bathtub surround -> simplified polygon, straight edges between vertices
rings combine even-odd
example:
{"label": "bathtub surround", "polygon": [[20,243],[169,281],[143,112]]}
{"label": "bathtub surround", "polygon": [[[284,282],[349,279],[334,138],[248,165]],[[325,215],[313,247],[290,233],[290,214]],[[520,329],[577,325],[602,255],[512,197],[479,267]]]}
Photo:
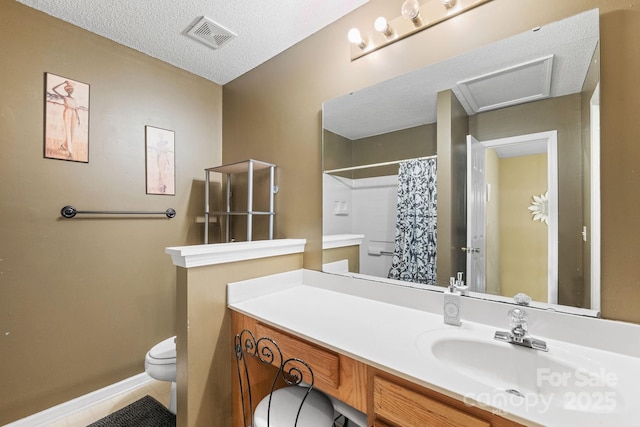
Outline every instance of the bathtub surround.
{"label": "bathtub surround", "polygon": [[[356,179],[346,178],[325,173],[323,177],[323,186],[326,197],[323,197],[323,249],[328,249],[327,243],[336,235],[353,233],[362,234],[362,244],[359,256],[360,273],[383,277],[387,276],[391,267],[391,256],[382,253],[393,254],[398,182],[396,165],[395,175],[370,177]],[[348,210],[347,215],[335,214],[335,202],[344,203]],[[329,262],[327,257],[323,263]]]}

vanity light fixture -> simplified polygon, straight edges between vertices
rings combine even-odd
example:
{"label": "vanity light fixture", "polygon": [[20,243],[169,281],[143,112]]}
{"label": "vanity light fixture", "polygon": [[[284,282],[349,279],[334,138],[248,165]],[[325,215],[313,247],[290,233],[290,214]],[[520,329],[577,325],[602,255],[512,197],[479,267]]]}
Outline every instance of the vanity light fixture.
{"label": "vanity light fixture", "polygon": [[355,60],[390,44],[394,43],[432,26],[454,17],[491,0],[404,0],[401,7],[401,15],[388,21],[384,17],[380,17],[375,20],[373,30],[363,35],[358,29],[354,28],[349,31],[348,38],[351,44],[351,61]]}
{"label": "vanity light fixture", "polygon": [[401,13],[404,18],[411,21],[418,28],[422,23],[420,12],[420,5],[418,0],[405,0],[402,5],[401,9]]}
{"label": "vanity light fixture", "polygon": [[352,28],[348,33],[348,38],[349,42],[356,46],[357,46],[362,50],[367,46],[367,42],[366,41],[361,35],[360,31],[356,28]]}
{"label": "vanity light fixture", "polygon": [[374,28],[379,32],[383,34],[384,36],[389,37],[393,35],[393,31],[392,29],[385,18],[381,16],[376,19],[374,23]]}

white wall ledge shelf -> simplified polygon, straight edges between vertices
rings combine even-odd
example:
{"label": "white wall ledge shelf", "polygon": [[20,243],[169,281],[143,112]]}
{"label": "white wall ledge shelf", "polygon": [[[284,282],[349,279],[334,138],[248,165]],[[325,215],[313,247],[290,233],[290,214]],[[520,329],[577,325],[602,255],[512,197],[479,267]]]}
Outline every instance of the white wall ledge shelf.
{"label": "white wall ledge shelf", "polygon": [[171,256],[173,264],[180,267],[188,268],[228,263],[247,260],[277,256],[299,253],[303,253],[306,242],[306,239],[277,239],[273,240],[265,240],[245,242],[237,242],[171,247],[165,248],[165,253]]}
{"label": "white wall ledge shelf", "polygon": [[361,245],[364,238],[364,234],[337,234],[333,235],[323,235],[323,249],[328,249],[358,245]]}

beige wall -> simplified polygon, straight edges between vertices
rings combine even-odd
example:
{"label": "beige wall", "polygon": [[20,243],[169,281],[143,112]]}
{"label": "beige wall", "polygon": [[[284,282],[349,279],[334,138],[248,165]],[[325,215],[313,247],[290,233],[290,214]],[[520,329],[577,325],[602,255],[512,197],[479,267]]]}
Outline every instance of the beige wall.
{"label": "beige wall", "polygon": [[[436,137],[437,125],[433,123],[353,140],[348,139],[344,137],[323,129],[323,170],[342,168],[352,166],[366,165],[432,155],[436,153]],[[394,175],[398,173],[398,164],[336,173],[337,175],[354,179],[381,176]]]}
{"label": "beige wall", "polygon": [[249,156],[278,163],[280,191],[277,197],[276,233],[280,236],[306,237],[308,241],[304,266],[319,269],[321,262],[321,108],[322,102],[462,53],[490,42],[593,8],[600,8],[601,18],[602,79],[603,243],[602,271],[603,277],[603,312],[606,317],[640,322],[640,312],[628,302],[640,300],[640,279],[633,273],[640,257],[640,244],[632,231],[637,229],[640,198],[636,196],[640,181],[636,165],[640,146],[635,143],[640,130],[640,121],[634,119],[640,109],[640,82],[634,72],[640,67],[640,44],[630,42],[640,39],[640,0],[494,0],[450,21],[445,22],[352,62],[346,36],[349,28],[370,26],[378,15],[397,16],[401,1],[372,0],[364,6],[224,87],[224,161],[240,160]]}
{"label": "beige wall", "polygon": [[323,263],[330,263],[344,260],[348,260],[348,270],[351,272],[359,273],[360,269],[360,254],[361,246],[357,245],[352,246],[327,249],[323,250]]}
{"label": "beige wall", "polygon": [[448,286],[450,277],[456,277],[458,272],[466,272],[466,254],[460,249],[467,245],[466,199],[467,139],[469,132],[469,122],[467,114],[454,93],[450,89],[437,94],[437,153],[438,157],[437,170],[437,235],[438,239],[437,244],[438,249],[437,260],[437,285]]}
{"label": "beige wall", "polygon": [[[0,6],[0,201],[0,425],[143,372],[145,354],[152,345],[175,333],[175,270],[164,247],[199,242],[202,229],[192,221],[203,209],[202,194],[203,168],[220,163],[222,87],[16,3],[6,0]],[[44,72],[52,73],[88,83],[91,91],[89,164],[43,159]],[[145,195],[145,124],[175,130],[176,156],[176,196]],[[172,206],[177,212],[176,218],[100,218],[87,216],[61,220],[59,210],[69,203],[82,210],[142,210],[163,211]]]}
{"label": "beige wall", "polygon": [[239,281],[302,268],[302,253],[286,255],[224,264],[190,268],[177,267],[177,348],[178,354],[177,365],[177,425],[181,427],[196,427],[227,426],[231,425],[231,381],[237,381],[236,366],[232,364],[233,356],[233,338],[231,332],[231,316],[226,307],[226,283]]}
{"label": "beige wall", "polygon": [[548,228],[546,224],[532,219],[531,211],[527,209],[533,201],[532,196],[544,194],[547,190],[547,154],[533,155],[499,159],[499,194],[500,278],[502,295],[512,297],[521,292],[527,294],[535,301],[548,301]]}
{"label": "beige wall", "polygon": [[[353,141],[353,165],[365,165],[432,155],[436,153],[436,136],[437,128],[435,123],[433,123],[359,139]],[[388,166],[353,171],[353,179],[377,176],[397,175],[399,166],[397,164]]]}
{"label": "beige wall", "polygon": [[[339,169],[353,166],[352,156],[353,146],[352,141],[347,138],[332,132],[323,129],[323,170]],[[350,178],[352,177],[352,173],[346,171],[337,174],[337,175]]]}

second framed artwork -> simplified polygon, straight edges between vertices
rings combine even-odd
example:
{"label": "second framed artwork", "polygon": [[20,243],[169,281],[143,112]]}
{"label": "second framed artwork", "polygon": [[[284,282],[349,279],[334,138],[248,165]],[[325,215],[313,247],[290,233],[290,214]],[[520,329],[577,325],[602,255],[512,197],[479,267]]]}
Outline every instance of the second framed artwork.
{"label": "second framed artwork", "polygon": [[173,131],[150,126],[145,126],[146,164],[146,193],[160,195],[175,195],[175,135]]}

